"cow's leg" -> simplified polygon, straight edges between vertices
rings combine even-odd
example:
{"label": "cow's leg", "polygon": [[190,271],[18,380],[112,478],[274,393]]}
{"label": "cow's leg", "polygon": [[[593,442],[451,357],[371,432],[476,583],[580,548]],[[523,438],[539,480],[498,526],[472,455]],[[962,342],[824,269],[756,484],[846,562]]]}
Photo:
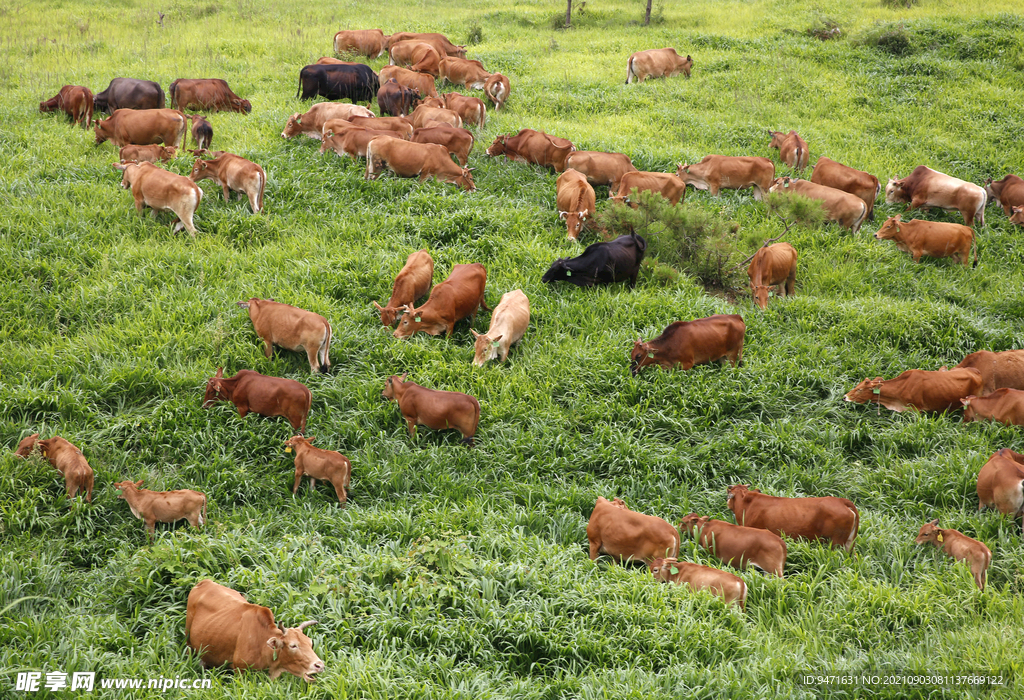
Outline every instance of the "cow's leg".
{"label": "cow's leg", "polygon": [[316,482],[317,480],[311,477],[310,482],[310,491],[311,493],[315,492]]}
{"label": "cow's leg", "polygon": [[345,507],[347,500],[347,492],[342,478],[339,478],[331,482],[335,489],[341,507]]}
{"label": "cow's leg", "polygon": [[152,541],[155,536],[155,517],[151,518],[146,518],[146,527],[149,541]]}
{"label": "cow's leg", "polygon": [[263,336],[262,339],[264,342],[264,349],[265,355],[269,360],[272,356],[273,351],[272,347],[273,345],[269,336]]}
{"label": "cow's leg", "polygon": [[406,417],[407,424],[407,428],[408,432],[411,437],[415,437],[416,433],[416,423],[414,419],[409,417]]}
{"label": "cow's leg", "polygon": [[249,408],[246,402],[236,403],[236,408],[238,413],[241,418],[245,417],[249,411]]}
{"label": "cow's leg", "polygon": [[303,471],[300,467],[296,467],[292,492],[294,497],[295,493],[296,494],[300,484],[303,473]]}
{"label": "cow's leg", "polygon": [[594,540],[590,540],[589,545],[589,556],[592,561],[597,559],[599,555],[600,551],[600,543]]}
{"label": "cow's leg", "polygon": [[307,358],[309,363],[311,372],[315,373],[319,372],[320,365],[317,358],[317,347],[311,344],[310,348],[306,349]]}
{"label": "cow's leg", "polygon": [[230,190],[227,184],[222,183],[222,188],[225,201],[228,202],[230,201]]}
{"label": "cow's leg", "polygon": [[785,283],[784,287],[786,296],[791,296],[795,295],[795,271],[796,273],[795,266],[791,271]]}

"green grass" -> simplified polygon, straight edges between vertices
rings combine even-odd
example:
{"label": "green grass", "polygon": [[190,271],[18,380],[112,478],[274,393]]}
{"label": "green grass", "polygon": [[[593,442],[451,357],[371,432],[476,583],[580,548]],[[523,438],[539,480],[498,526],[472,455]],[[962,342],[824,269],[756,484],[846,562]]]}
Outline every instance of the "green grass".
{"label": "green grass", "polygon": [[[836,225],[795,229],[786,237],[800,252],[796,296],[758,311],[741,288],[735,305],[682,277],[664,287],[645,272],[636,289],[541,285],[549,262],[597,239],[568,243],[554,207],[554,174],[481,155],[493,136],[532,126],[573,140],[578,147],[627,152],[641,169],[669,170],[710,153],[769,156],[767,129],[798,129],[812,150],[888,179],[924,164],[974,182],[1024,169],[1024,16],[1010,0],[925,1],[903,10],[876,1],[664,3],[663,22],[641,28],[643,2],[591,1],[569,32],[550,29],[565,3],[544,1],[361,3],[174,1],[161,29],[151,5],[134,0],[10,2],[0,4],[0,443],[10,449],[27,433],[61,434],[83,449],[97,475],[94,503],[67,505],[60,476],[43,461],[0,457],[0,685],[20,670],[96,671],[107,677],[197,677],[202,671],[184,649],[184,601],[194,582],[209,576],[270,607],[285,624],[318,618],[310,633],[327,669],[318,685],[215,670],[208,698],[334,698],[965,697],[965,689],[805,687],[799,676],[829,670],[1022,671],[1024,558],[1019,526],[993,513],[976,514],[975,474],[995,448],[1021,449],[1020,429],[944,416],[897,414],[842,402],[842,394],[863,378],[956,363],[972,350],[1024,348],[1024,246],[999,209],[987,209],[977,270],[927,258],[919,264],[864,231],[854,237]],[[279,135],[287,116],[308,106],[294,98],[299,67],[330,52],[332,34],[342,27],[442,31],[461,44],[479,26],[470,56],[511,77],[512,95],[504,112],[491,114],[471,159],[478,192],[386,176],[365,183],[360,165]],[[254,105],[251,116],[213,114],[214,146],[252,158],[267,170],[266,213],[254,218],[243,201],[224,202],[210,182],[195,220],[200,236],[172,235],[167,218],[138,217],[112,169],[117,151],[36,106],[66,83],[102,89],[112,77],[223,77]],[[745,615],[710,597],[654,584],[645,570],[587,560],[585,526],[596,496],[621,495],[632,508],[675,521],[690,511],[728,519],[724,489],[740,481],[780,495],[843,495],[858,504],[863,518],[855,555],[792,541],[785,581],[744,572],[750,591]],[[396,341],[381,326],[370,302],[384,300],[407,254],[428,247],[440,281],[457,262],[487,265],[489,302],[519,287],[531,298],[532,325],[505,365],[473,369],[470,324],[461,322],[452,337]],[[296,378],[314,392],[308,432],[354,463],[349,508],[340,510],[329,483],[291,497],[292,467],[284,421],[237,417],[228,403],[200,409],[203,386],[219,365]],[[742,313],[747,325],[744,367],[628,374],[632,340],[657,335],[668,323],[716,313]],[[311,377],[303,354],[284,351],[267,360],[238,299],[266,295],[322,314],[334,324],[333,374]],[[466,451],[455,431],[408,438],[397,407],[379,398],[386,375],[404,372],[421,385],[473,393],[483,407],[476,449]],[[210,495],[210,524],[205,531],[159,525],[154,545],[110,485],[128,476],[156,489],[196,488]],[[921,523],[933,517],[987,543],[994,555],[986,593],[976,591],[967,568],[911,543]],[[749,252],[783,226],[748,194],[691,192],[683,206],[705,208],[740,224],[736,247]],[[625,60],[632,51],[670,45],[695,57],[693,77],[625,86]],[[827,19],[841,26],[841,37],[823,42],[806,34]],[[713,564],[687,540],[681,556]],[[1016,678],[994,696],[1019,697]],[[875,224],[900,208],[879,204]]]}

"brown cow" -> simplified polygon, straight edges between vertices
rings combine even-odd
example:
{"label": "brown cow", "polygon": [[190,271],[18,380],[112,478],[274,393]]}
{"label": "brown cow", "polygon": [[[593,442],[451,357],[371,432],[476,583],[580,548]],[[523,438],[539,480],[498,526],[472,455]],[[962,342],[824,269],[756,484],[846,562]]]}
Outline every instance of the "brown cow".
{"label": "brown cow", "polygon": [[718,155],[707,155],[700,162],[693,164],[678,164],[676,174],[686,185],[692,186],[696,189],[709,191],[712,196],[718,197],[721,189],[744,189],[752,186],[755,200],[762,201],[774,181],[775,165],[770,159],[759,157],[734,157]]}
{"label": "brown cow", "polygon": [[268,670],[270,679],[277,679],[284,671],[310,683],[315,681],[314,675],[324,670],[324,664],[313,651],[311,641],[302,630],[318,623],[313,620],[303,622],[296,628],[285,628],[276,623],[272,611],[266,607],[250,603],[238,592],[205,578],[195,585],[188,595],[186,614],[186,638],[189,647],[200,656],[203,668],[214,668],[230,662],[236,673],[252,670]]}
{"label": "brown cow", "polygon": [[684,59],[677,52],[675,48],[668,48],[647,50],[634,53],[628,58],[626,85],[630,84],[634,79],[641,83],[649,77],[661,78],[670,77],[683,73],[686,78],[690,77],[693,65],[693,59],[688,55]]}
{"label": "brown cow", "polygon": [[414,128],[410,120],[404,117],[399,116],[385,117],[369,117],[353,116],[349,121],[354,125],[361,126],[370,129],[395,132],[398,137],[407,140],[411,140]]}
{"label": "brown cow", "polygon": [[981,373],[983,380],[983,387],[979,395],[989,394],[998,389],[1003,388],[1024,389],[1024,350],[1010,350],[999,352],[994,352],[983,350],[969,354],[958,364],[956,368],[973,368]]}
{"label": "brown cow", "polygon": [[617,190],[623,175],[628,172],[633,172],[637,170],[627,155],[620,153],[610,153],[598,151],[573,151],[566,158],[565,167],[574,169],[583,174],[591,185],[608,185],[611,191]]}
{"label": "brown cow", "polygon": [[322,140],[323,134],[323,127],[330,119],[342,119],[349,120],[355,116],[374,117],[373,113],[365,107],[353,104],[333,102],[323,102],[312,105],[307,112],[302,114],[296,113],[289,117],[284,130],[281,134],[283,138],[289,138],[301,134],[317,140]]}
{"label": "brown cow", "polygon": [[141,145],[163,143],[169,146],[182,147],[186,128],[186,117],[181,111],[166,109],[141,110],[125,109],[118,109],[107,119],[95,122],[95,136],[97,145],[109,140],[118,148],[130,144]]}
{"label": "brown cow", "polygon": [[171,147],[154,144],[147,145],[127,145],[121,148],[119,152],[119,159],[121,163],[136,162],[148,162],[155,163],[158,161],[167,162],[174,158],[177,154],[178,149],[172,146]]}
{"label": "brown cow", "polygon": [[70,117],[73,124],[80,124],[83,129],[88,128],[92,122],[94,105],[94,95],[87,87],[82,86],[64,85],[56,96],[40,103],[39,108],[40,112],[51,112],[57,110],[63,111]]}
{"label": "brown cow", "polygon": [[788,242],[779,242],[759,249],[755,254],[748,268],[748,275],[750,282],[752,296],[757,306],[762,309],[767,309],[771,286],[779,285],[781,296],[795,296],[795,278],[798,253]]}
{"label": "brown cow", "polygon": [[143,479],[136,482],[128,481],[114,483],[113,487],[122,492],[116,497],[126,500],[133,515],[145,523],[148,540],[153,540],[156,522],[173,523],[181,519],[187,519],[192,527],[199,527],[204,525],[206,519],[207,497],[201,492],[190,490],[163,491],[159,492],[142,489]]}
{"label": "brown cow", "polygon": [[985,587],[987,571],[991,562],[992,555],[990,549],[982,543],[966,536],[954,529],[945,529],[938,527],[939,519],[935,519],[922,526],[914,543],[920,545],[930,543],[957,561],[965,561],[968,565],[978,588],[983,592]]}
{"label": "brown cow", "polygon": [[683,518],[680,523],[680,529],[691,535],[695,535],[700,545],[722,561],[741,570],[750,563],[768,573],[783,577],[787,554],[787,546],[781,537],[765,529],[746,527],[692,513]]}
{"label": "brown cow", "polygon": [[440,56],[451,56],[464,58],[466,53],[466,46],[455,45],[443,34],[435,33],[397,32],[390,35],[388,42],[388,46],[393,46],[399,42],[408,41],[417,41],[427,43],[434,47],[437,52]]}
{"label": "brown cow", "polygon": [[776,179],[769,191],[770,193],[781,192],[795,193],[821,202],[829,220],[835,221],[844,227],[850,228],[855,235],[867,216],[867,208],[862,199],[852,194],[826,186],[813,183],[807,180],[791,178],[787,176]]}
{"label": "brown cow", "polygon": [[415,438],[417,425],[423,425],[433,430],[455,429],[459,431],[467,447],[473,447],[480,416],[480,406],[477,399],[465,393],[428,389],[412,382],[406,381],[407,373],[400,376],[394,375],[388,378],[382,393],[383,398],[396,401],[402,414],[406,421],[409,435]]}
{"label": "brown cow", "polygon": [[272,357],[273,345],[295,351],[305,349],[311,372],[328,372],[330,368],[329,354],[332,337],[332,329],[330,323],[321,315],[269,299],[252,298],[247,301],[236,302],[239,307],[247,310],[257,335],[263,340],[265,354],[268,359]]}
{"label": "brown cow", "polygon": [[1002,448],[994,453],[979,471],[976,488],[979,499],[979,512],[987,507],[996,508],[1000,513],[1009,514],[1014,518],[1024,515],[1024,456],[1007,448]]}
{"label": "brown cow", "polygon": [[371,29],[367,30],[343,30],[336,33],[333,42],[335,53],[351,53],[365,56],[369,58],[376,58],[387,50],[388,39],[380,29]]}
{"label": "brown cow", "polygon": [[263,199],[266,182],[266,176],[262,167],[246,159],[232,153],[226,153],[210,160],[196,159],[189,178],[195,182],[205,179],[210,179],[222,188],[225,201],[230,201],[230,191],[242,192],[248,197],[253,213],[260,213],[263,209]]}
{"label": "brown cow", "polygon": [[359,65],[361,63],[345,61],[331,57],[320,57],[313,65],[345,65],[354,66]]}
{"label": "brown cow", "polygon": [[594,190],[583,174],[569,167],[559,175],[556,181],[556,203],[559,219],[566,221],[567,237],[571,240],[577,240],[587,218],[593,217],[596,212],[596,198]]}
{"label": "brown cow", "polygon": [[420,73],[403,67],[390,65],[382,67],[378,74],[380,84],[384,85],[393,78],[398,85],[415,90],[422,97],[438,97],[434,77],[428,74]]}
{"label": "brown cow", "polygon": [[482,335],[471,328],[471,332],[475,338],[473,366],[482,367],[488,360],[495,359],[505,363],[511,345],[520,341],[528,327],[530,318],[530,306],[529,299],[522,290],[517,289],[504,294],[492,314],[488,331]]}
{"label": "brown cow", "polygon": [[985,189],[989,202],[993,202],[1002,207],[1004,212],[1008,217],[1012,216],[1014,207],[1024,206],[1024,181],[1018,175],[1009,174],[998,181],[987,179]]}
{"label": "brown cow", "polygon": [[864,380],[844,396],[847,402],[863,403],[874,402],[896,412],[902,412],[910,408],[925,412],[940,412],[961,408],[961,398],[981,393],[983,382],[981,374],[976,369],[967,368],[945,371],[928,371],[917,369],[907,370],[894,379],[884,380],[880,377]]}
{"label": "brown cow", "polygon": [[907,202],[907,209],[936,207],[947,210],[958,210],[963,217],[965,225],[972,227],[976,218],[979,226],[984,226],[984,210],[987,198],[984,188],[920,165],[915,168],[910,175],[902,179],[890,179],[885,189],[886,195],[885,201],[890,204]]}
{"label": "brown cow", "polygon": [[737,575],[714,568],[694,563],[679,561],[675,558],[659,558],[649,563],[649,568],[655,580],[679,585],[687,584],[691,591],[707,590],[722,599],[726,604],[735,603],[744,611],[747,594],[747,587],[744,581]]}
{"label": "brown cow", "polygon": [[433,126],[416,128],[410,140],[414,143],[424,143],[441,145],[458,160],[459,164],[465,167],[468,163],[468,157],[474,144],[474,136],[467,130],[453,127],[447,124],[438,123]]}
{"label": "brown cow", "polygon": [[415,128],[422,128],[427,122],[432,120],[447,124],[453,127],[462,127],[462,120],[459,114],[451,110],[444,108],[431,107],[425,104],[421,104],[414,110],[410,116],[410,120]]}
{"label": "brown cow", "polygon": [[202,407],[208,408],[217,401],[229,401],[234,404],[239,414],[243,418],[251,411],[263,416],[281,416],[289,421],[293,429],[302,434],[304,430],[311,404],[311,393],[306,386],[294,380],[263,375],[251,370],[239,370],[233,377],[224,378],[222,366],[213,378],[208,380]]}
{"label": "brown cow", "polygon": [[961,399],[964,409],[963,422],[969,422],[977,420],[990,419],[1008,425],[1024,425],[1024,391],[1010,388],[1002,388],[984,396],[971,395]]}
{"label": "brown cow", "polygon": [[741,364],[745,331],[745,325],[740,315],[719,315],[688,321],[678,321],[668,325],[659,337],[646,342],[638,338],[630,354],[632,375],[636,376],[642,368],[651,365],[658,365],[667,370],[673,369],[678,363],[686,371],[698,364],[708,363],[725,358],[731,362],[733,367]]}
{"label": "brown cow", "polygon": [[168,90],[172,109],[208,111],[229,111],[247,114],[251,112],[251,101],[239,97],[232,91],[224,79],[177,79],[170,84]]}
{"label": "brown cow", "polygon": [[421,101],[419,90],[401,85],[393,78],[386,81],[381,81],[381,86],[377,94],[377,101],[381,114],[386,114],[394,116],[405,116],[412,112]]}
{"label": "brown cow", "polygon": [[456,92],[451,92],[444,95],[445,107],[449,110],[455,112],[461,117],[463,124],[469,124],[483,128],[486,124],[486,104],[478,98],[462,95]]}
{"label": "brown cow", "polygon": [[684,182],[675,175],[668,173],[645,171],[634,171],[623,174],[617,191],[609,190],[609,199],[614,202],[629,205],[636,209],[640,201],[634,201],[632,193],[635,188],[638,192],[647,191],[659,194],[674,206],[684,199],[686,186]]}
{"label": "brown cow", "polygon": [[409,337],[420,331],[433,335],[439,335],[443,332],[450,336],[457,322],[467,317],[474,318],[479,307],[489,311],[485,301],[486,269],[481,263],[455,264],[447,279],[433,288],[426,303],[418,308],[413,308],[411,304],[406,304],[399,326],[392,335],[397,338]]}
{"label": "brown cow", "polygon": [[334,486],[341,508],[345,506],[347,501],[347,489],[350,483],[351,469],[350,460],[339,452],[317,448],[311,445],[315,438],[307,438],[297,435],[286,441],[286,452],[295,451],[295,475],[292,494],[296,494],[303,475],[310,476],[310,491],[315,490],[317,479],[328,481]]}
{"label": "brown cow", "polygon": [[445,56],[441,58],[439,66],[439,79],[453,84],[462,85],[468,89],[482,90],[487,80],[491,74],[484,69],[482,63],[476,60],[469,60],[462,58]]}
{"label": "brown cow", "polygon": [[367,148],[367,162],[366,179],[376,179],[382,171],[382,163],[400,177],[419,177],[421,182],[432,176],[439,181],[462,186],[467,192],[476,190],[470,169],[461,168],[452,161],[445,147],[435,144],[427,144],[413,143],[387,136],[379,136],[370,142]]}
{"label": "brown cow", "polygon": [[426,107],[431,107],[441,109],[447,109],[443,95],[436,97],[429,97],[422,99],[420,105]]}
{"label": "brown cow", "polygon": [[643,561],[648,564],[660,557],[674,557],[678,555],[680,539],[676,528],[662,518],[647,515],[629,510],[619,498],[611,502],[603,497],[598,497],[587,526],[590,560],[596,560],[600,554],[606,554],[621,562],[630,560]]}
{"label": "brown cow", "polygon": [[408,66],[411,70],[428,74],[436,79],[439,74],[439,64],[442,57],[430,43],[412,40],[389,44],[390,65]]}
{"label": "brown cow", "polygon": [[557,172],[562,172],[565,168],[565,162],[570,153],[575,152],[575,147],[570,141],[531,129],[522,129],[517,135],[499,135],[486,151],[487,156],[495,157],[504,155],[511,161],[530,163],[553,168]]}
{"label": "brown cow", "polygon": [[889,218],[874,235],[877,240],[893,240],[898,250],[911,254],[916,263],[924,254],[933,257],[950,257],[970,268],[970,253],[973,244],[975,251],[974,267],[977,267],[977,249],[973,232],[969,227],[954,223],[936,222],[914,219],[904,222],[899,215]]}
{"label": "brown cow", "polygon": [[36,449],[64,476],[67,497],[73,500],[80,491],[83,495],[86,501],[90,503],[94,484],[94,473],[80,449],[62,437],[57,436],[44,440],[39,439],[39,432],[22,439],[15,452],[15,457],[26,458]]}
{"label": "brown cow", "polygon": [[411,254],[395,279],[390,299],[383,308],[375,302],[372,303],[380,313],[380,320],[384,326],[392,326],[398,318],[398,313],[407,305],[412,305],[418,299],[427,294],[431,287],[434,265],[434,261],[425,248]]}
{"label": "brown cow", "polygon": [[857,196],[865,202],[868,211],[867,216],[868,220],[873,220],[873,211],[876,200],[881,190],[881,186],[877,178],[869,173],[855,169],[823,156],[818,159],[814,167],[811,179],[812,183],[823,185],[844,191]]}
{"label": "brown cow", "polygon": [[[369,142],[378,136],[399,137],[395,131],[371,129],[353,125],[334,132],[325,126],[323,142],[319,152],[322,154],[331,149],[339,156],[348,156],[354,160],[361,158],[365,158]],[[332,120],[333,123],[340,120]]]}
{"label": "brown cow", "polygon": [[114,169],[123,171],[122,188],[131,190],[136,210],[141,214],[144,208],[148,207],[155,211],[171,211],[176,215],[172,223],[175,233],[183,227],[194,237],[196,233],[193,221],[194,214],[203,197],[203,192],[196,183],[189,178],[169,172],[149,162],[137,163],[113,163]]}
{"label": "brown cow", "polygon": [[795,169],[802,170],[808,166],[809,160],[809,153],[807,143],[793,129],[787,134],[777,131],[769,130],[770,139],[769,148],[777,148],[780,152],[780,160],[785,164]]}
{"label": "brown cow", "polygon": [[498,73],[493,73],[486,80],[483,88],[485,96],[494,104],[495,111],[500,111],[510,95],[510,82],[508,78],[502,74]]}
{"label": "brown cow", "polygon": [[201,115],[185,115],[190,123],[190,132],[193,142],[197,149],[208,149],[212,142],[213,134],[212,124]]}
{"label": "brown cow", "polygon": [[727,494],[727,505],[734,514],[738,525],[769,530],[777,535],[814,540],[830,540],[833,547],[844,547],[848,552],[852,552],[859,527],[859,511],[849,499],[835,497],[786,498],[767,495],[744,484],[729,486]]}

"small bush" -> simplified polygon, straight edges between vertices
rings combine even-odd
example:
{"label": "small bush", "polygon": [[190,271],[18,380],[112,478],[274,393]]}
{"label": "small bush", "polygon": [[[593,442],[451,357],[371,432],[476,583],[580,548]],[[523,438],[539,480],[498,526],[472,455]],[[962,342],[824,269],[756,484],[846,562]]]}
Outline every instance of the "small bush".
{"label": "small bush", "polygon": [[904,56],[912,54],[915,50],[910,33],[906,29],[903,24],[892,25],[887,24],[877,26],[862,37],[857,43],[875,48],[895,56]]}
{"label": "small bush", "polygon": [[482,29],[479,24],[475,24],[470,27],[468,32],[466,41],[468,45],[477,45],[482,42],[483,36]]}
{"label": "small bush", "polygon": [[811,27],[806,30],[806,34],[822,41],[826,41],[839,38],[842,34],[841,27],[837,21],[828,17],[819,17]]}
{"label": "small bush", "polygon": [[918,4],[919,0],[881,0],[881,5],[884,7],[894,9],[909,8]]}

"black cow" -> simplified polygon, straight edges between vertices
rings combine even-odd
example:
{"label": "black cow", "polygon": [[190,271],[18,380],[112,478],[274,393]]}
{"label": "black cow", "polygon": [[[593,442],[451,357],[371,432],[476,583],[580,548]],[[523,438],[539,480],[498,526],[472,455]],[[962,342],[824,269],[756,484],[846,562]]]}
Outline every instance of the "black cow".
{"label": "black cow", "polygon": [[104,112],[112,114],[115,110],[124,108],[133,109],[165,109],[165,97],[164,92],[160,85],[154,81],[126,78],[114,78],[105,90],[96,94],[94,100],[94,111],[99,112]]}
{"label": "black cow", "polygon": [[365,64],[348,65],[344,64],[316,65],[306,65],[300,72],[299,85],[296,96],[301,92],[301,99],[308,100],[320,95],[329,100],[349,99],[354,104],[363,101],[371,104],[380,86],[378,76]]}
{"label": "black cow", "polygon": [[647,246],[645,239],[637,234],[623,235],[612,241],[592,244],[577,258],[560,258],[554,262],[542,278],[542,282],[547,283],[554,281],[563,280],[581,287],[618,282],[628,279],[630,288],[635,286],[639,268]]}
{"label": "black cow", "polygon": [[406,116],[420,103],[421,97],[418,90],[398,84],[395,79],[391,78],[377,91],[377,101],[382,115],[387,114],[393,116]]}

